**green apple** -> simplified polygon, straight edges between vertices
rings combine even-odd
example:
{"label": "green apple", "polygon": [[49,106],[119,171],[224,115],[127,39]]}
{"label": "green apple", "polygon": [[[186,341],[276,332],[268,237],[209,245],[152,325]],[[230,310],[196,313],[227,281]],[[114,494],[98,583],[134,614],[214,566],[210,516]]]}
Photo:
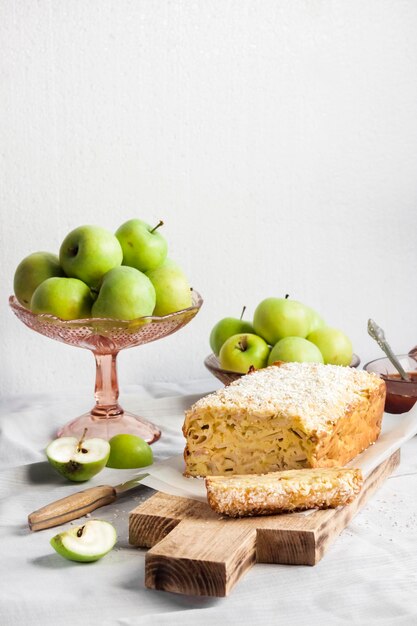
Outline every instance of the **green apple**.
{"label": "green apple", "polygon": [[63,437],[56,439],[50,443],[46,449],[46,455],[51,465],[62,475],[72,481],[77,482],[83,482],[88,480],[104,468],[109,457],[110,451],[110,445],[106,440],[99,438],[84,439],[84,435],[80,440],[74,437]]}
{"label": "green apple", "polygon": [[140,219],[131,219],[120,226],[116,232],[116,236],[119,241],[123,251],[123,264],[137,269],[144,272],[155,269],[165,261],[167,254],[167,243],[163,236],[159,233],[157,229],[164,224],[161,220],[154,228]]}
{"label": "green apple", "polygon": [[238,334],[247,333],[254,334],[254,329],[252,323],[242,319],[246,307],[244,307],[240,318],[226,317],[217,322],[211,331],[209,339],[210,346],[214,354],[218,356],[222,346],[227,339],[233,335]]}
{"label": "green apple", "polygon": [[322,354],[323,355],[324,363],[329,364],[348,366],[351,363],[353,352],[352,344],[349,338],[341,331],[334,328],[327,327],[315,331],[309,334],[307,338],[317,346]]}
{"label": "green apple", "polygon": [[61,277],[65,276],[64,272],[60,265],[57,255],[46,252],[36,252],[29,255],[22,260],[17,267],[14,276],[14,292],[19,302],[26,308],[30,308],[31,298],[36,288],[45,280],[52,277]]}
{"label": "green apple", "polygon": [[309,331],[309,334],[313,332],[322,328],[326,327],[326,323],[322,317],[313,309],[309,307],[306,307],[309,309],[311,316],[310,320],[311,319]]}
{"label": "green apple", "polygon": [[57,553],[69,560],[80,562],[91,562],[96,561],[106,555],[114,546],[117,540],[117,534],[113,525],[103,520],[90,520],[79,526],[73,527],[68,530],[54,536],[50,541],[51,545]]}
{"label": "green apple", "polygon": [[294,362],[310,362],[323,363],[323,357],[320,351],[316,345],[306,339],[299,337],[285,337],[278,342],[272,349],[268,361],[268,365],[270,365],[276,361]]}
{"label": "green apple", "polygon": [[132,320],[144,316],[148,316],[152,314],[154,309],[156,300],[154,287],[149,279],[145,274],[134,268],[125,266],[120,266],[109,271],[104,277],[96,300],[92,308],[92,313],[93,317],[107,318],[125,320]]}
{"label": "green apple", "polygon": [[50,314],[65,320],[90,318],[93,300],[90,288],[80,280],[74,278],[58,277],[51,277],[42,282],[36,289],[33,294],[30,305],[30,309],[35,313]]}
{"label": "green apple", "polygon": [[223,369],[230,371],[246,374],[252,366],[256,369],[264,368],[267,364],[270,348],[262,338],[252,333],[245,333],[243,334],[237,334],[230,337],[225,341],[220,350],[219,357],[220,364]]}
{"label": "green apple", "polygon": [[123,469],[136,468],[148,466],[153,463],[153,453],[151,447],[144,440],[137,436],[132,434],[117,434],[109,440],[110,448],[110,455],[107,462],[107,467],[119,469]]}
{"label": "green apple", "polygon": [[253,324],[256,333],[265,339],[268,344],[275,345],[280,339],[290,336],[296,336],[305,338],[309,332],[311,321],[311,314],[308,308],[299,302],[290,299],[270,297],[262,301],[257,307],[254,314]]}
{"label": "green apple", "polygon": [[61,245],[59,255],[61,265],[68,276],[80,279],[94,289],[98,289],[104,275],[113,268],[121,265],[123,256],[122,249],[119,242],[113,233],[99,226],[85,225],[75,229],[68,234]]}
{"label": "green apple", "polygon": [[192,305],[192,296],[189,282],[182,270],[174,261],[167,259],[162,265],[155,269],[147,272],[146,274],[151,281],[155,289],[156,297],[156,304],[153,314],[156,316],[162,316],[188,308]]}

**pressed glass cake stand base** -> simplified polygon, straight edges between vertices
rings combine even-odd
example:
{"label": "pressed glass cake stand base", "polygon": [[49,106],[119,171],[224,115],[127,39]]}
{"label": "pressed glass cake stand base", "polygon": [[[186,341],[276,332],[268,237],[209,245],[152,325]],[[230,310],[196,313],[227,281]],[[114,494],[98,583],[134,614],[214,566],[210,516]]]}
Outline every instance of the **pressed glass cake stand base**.
{"label": "pressed glass cake stand base", "polygon": [[67,344],[92,350],[96,363],[95,406],[88,412],[70,422],[58,430],[58,436],[70,436],[81,437],[87,427],[87,437],[98,437],[109,439],[118,433],[131,433],[139,436],[149,443],[155,442],[161,435],[160,429],[146,419],[124,411],[118,403],[119,391],[117,376],[116,359],[119,351],[160,339],[177,331],[188,323],[198,312],[203,302],[201,296],[193,289],[192,296],[192,307],[161,317],[148,316],[129,321],[95,318],[80,320],[63,320],[51,315],[36,314],[21,306],[13,295],[9,299],[9,303],[14,313],[25,325],[39,333]]}
{"label": "pressed glass cake stand base", "polygon": [[86,413],[66,424],[58,430],[57,437],[70,436],[81,437],[87,427],[88,438],[97,437],[108,439],[119,433],[129,433],[139,436],[150,444],[159,439],[161,435],[160,429],[155,425],[144,418],[125,411],[117,402],[119,394],[117,377],[116,362],[117,353],[109,354],[94,354],[96,362],[95,405],[90,412]]}

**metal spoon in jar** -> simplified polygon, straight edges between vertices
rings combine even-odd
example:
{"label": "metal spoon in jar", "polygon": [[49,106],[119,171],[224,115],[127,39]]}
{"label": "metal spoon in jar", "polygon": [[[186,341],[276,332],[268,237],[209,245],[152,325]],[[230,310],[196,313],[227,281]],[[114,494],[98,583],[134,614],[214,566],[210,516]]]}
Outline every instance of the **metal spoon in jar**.
{"label": "metal spoon in jar", "polygon": [[402,379],[406,381],[410,381],[410,377],[405,371],[387,341],[386,342],[385,334],[382,328],[377,325],[376,322],[369,318],[368,323],[368,334],[375,340],[386,355],[392,364],[396,369],[400,375]]}

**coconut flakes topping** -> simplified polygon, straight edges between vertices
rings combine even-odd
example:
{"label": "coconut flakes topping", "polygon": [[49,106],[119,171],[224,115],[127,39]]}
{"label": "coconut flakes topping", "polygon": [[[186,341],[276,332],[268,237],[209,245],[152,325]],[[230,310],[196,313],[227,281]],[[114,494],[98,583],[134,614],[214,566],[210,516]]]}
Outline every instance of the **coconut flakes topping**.
{"label": "coconut flakes topping", "polygon": [[311,363],[298,363],[294,362],[271,366],[244,376],[222,389],[199,400],[190,409],[189,413],[205,409],[235,412],[242,409],[258,417],[267,417],[279,414],[290,419],[298,417],[306,427],[319,428],[330,421],[335,421],[344,415],[349,405],[357,401],[370,390],[378,388],[383,382],[375,375],[362,370],[356,370],[349,367]]}

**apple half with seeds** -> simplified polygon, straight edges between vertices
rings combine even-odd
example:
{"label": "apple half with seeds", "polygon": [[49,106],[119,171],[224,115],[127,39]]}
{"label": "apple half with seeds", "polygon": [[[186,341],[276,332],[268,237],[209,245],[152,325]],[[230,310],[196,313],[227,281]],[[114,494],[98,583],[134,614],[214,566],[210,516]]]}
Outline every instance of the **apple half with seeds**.
{"label": "apple half with seeds", "polygon": [[87,481],[104,468],[107,462],[110,452],[110,445],[106,440],[99,438],[84,439],[86,428],[80,440],[74,437],[63,437],[56,439],[50,443],[46,449],[46,454],[49,462],[60,474],[72,481],[77,482]]}
{"label": "apple half with seeds", "polygon": [[90,520],[84,524],[70,529],[54,536],[50,541],[50,543],[57,553],[66,558],[73,561],[84,562],[92,562],[98,560],[109,552],[114,546],[117,540],[117,534],[113,525],[103,520]]}

